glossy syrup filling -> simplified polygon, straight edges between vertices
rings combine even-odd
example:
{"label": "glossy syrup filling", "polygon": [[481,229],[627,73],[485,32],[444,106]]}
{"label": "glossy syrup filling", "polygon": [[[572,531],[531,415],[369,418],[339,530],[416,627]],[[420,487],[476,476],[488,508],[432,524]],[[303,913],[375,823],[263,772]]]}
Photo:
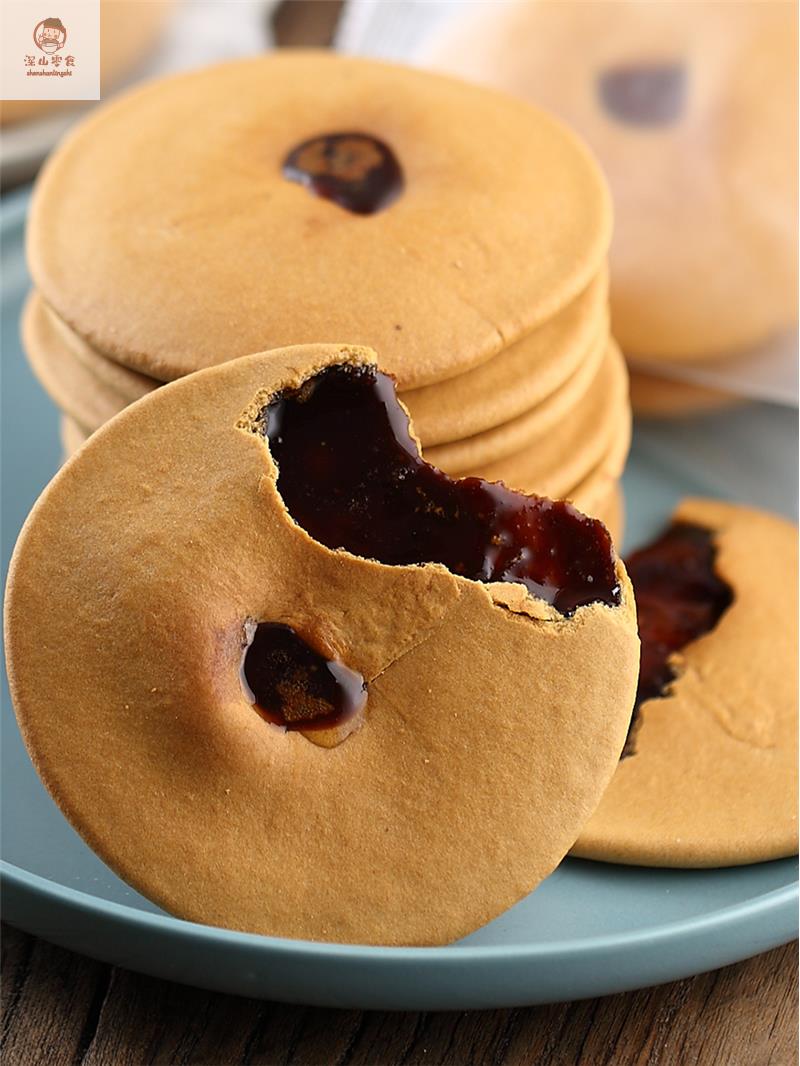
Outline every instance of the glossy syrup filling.
{"label": "glossy syrup filling", "polygon": [[635,754],[635,738],[640,722],[639,709],[646,700],[667,696],[678,674],[670,658],[690,643],[714,629],[733,600],[733,589],[715,572],[716,548],[712,531],[691,523],[675,522],[656,541],[632,554],[626,563],[636,598],[641,646],[640,674],[633,715],[622,757]]}
{"label": "glossy syrup filling", "polygon": [[292,627],[278,622],[248,623],[245,628],[246,644],[241,666],[241,683],[246,696],[266,720],[287,730],[325,730],[338,727],[356,717],[364,708],[366,701],[366,684],[362,676],[334,657],[323,654]]}
{"label": "glossy syrup filling", "polygon": [[374,137],[362,133],[347,132],[321,135],[310,139],[293,148],[283,162],[282,173],[287,180],[301,184],[319,197],[330,200],[354,214],[369,215],[386,208],[401,195],[404,184],[403,174],[399,162],[388,145]]}
{"label": "glossy syrup filling", "polygon": [[[569,504],[521,494],[477,478],[454,480],[423,460],[410,434],[408,417],[397,400],[393,380],[373,367],[338,365],[323,370],[300,387],[280,394],[260,412],[255,429],[265,434],[278,469],[278,489],[292,518],[319,543],[391,565],[442,563],[453,573],[481,582],[518,582],[567,617],[581,606],[593,603],[619,605],[620,593],[611,538],[602,523],[581,514]],[[242,676],[252,700],[267,718],[290,729],[329,728],[350,716],[361,679],[320,655],[289,627],[263,622],[256,625],[243,657]],[[326,691],[309,687],[311,679],[325,680]],[[345,679],[347,692],[334,688]]]}
{"label": "glossy syrup filling", "polygon": [[611,538],[602,523],[579,513],[571,504],[522,494],[475,477],[454,480],[423,460],[410,434],[408,418],[396,397],[393,379],[371,367],[342,365],[326,368],[299,388],[276,397],[261,413],[261,423],[278,469],[277,487],[292,518],[320,543],[390,565],[441,563],[455,574],[481,582],[519,582],[566,616],[588,603],[619,604],[620,593]]}

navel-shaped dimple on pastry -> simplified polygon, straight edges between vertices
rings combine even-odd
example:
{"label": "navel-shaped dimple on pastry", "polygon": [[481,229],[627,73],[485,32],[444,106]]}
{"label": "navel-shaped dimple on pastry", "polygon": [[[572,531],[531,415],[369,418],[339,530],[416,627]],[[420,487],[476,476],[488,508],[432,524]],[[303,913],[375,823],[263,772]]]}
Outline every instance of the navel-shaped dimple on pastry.
{"label": "navel-shaped dimple on pastry", "polygon": [[[7,640],[14,702],[30,752],[46,784],[74,825],[115,871],[166,908],[186,918],[271,934],[367,943],[428,944],[452,941],[502,912],[549,873],[574,840],[612,775],[626,734],[639,657],[631,590],[602,526],[563,504],[517,497],[498,486],[449,482],[420,460],[389,381],[373,369],[374,352],[339,346],[307,346],[241,359],[158,390],[99,430],[54,480],[30,516],[15,553],[7,604]],[[313,667],[324,672],[310,707],[326,701],[332,673],[358,703],[358,677],[367,687],[350,736],[312,737],[312,722],[283,731],[259,714],[252,700],[271,688],[247,657],[261,653],[286,641],[294,679]],[[309,655],[286,630],[253,632],[261,624],[289,627],[310,651]],[[280,697],[295,700],[291,683]]]}
{"label": "navel-shaped dimple on pastry", "polygon": [[[572,134],[549,116],[512,98],[418,70],[326,53],[288,51],[151,82],[99,109],[58,147],[40,178],[31,208],[28,249],[33,281],[53,311],[98,352],[162,381],[279,344],[347,337],[375,345],[402,390],[442,380],[476,366],[561,311],[588,286],[602,268],[610,236],[611,212],[607,191],[595,161]],[[363,215],[312,187],[320,174],[339,179],[352,164],[359,184],[388,149],[403,175],[396,197]],[[345,152],[331,158],[331,139],[345,136]],[[203,137],[196,136],[197,116],[203,115]],[[167,154],[181,166],[163,166]]]}
{"label": "navel-shaped dimple on pastry", "polygon": [[636,710],[625,755],[599,807],[580,836],[574,852],[584,857],[661,866],[716,866],[755,862],[793,854],[797,849],[797,530],[792,524],[779,517],[734,504],[695,499],[683,501],[673,517],[673,524],[659,540],[629,557],[629,567],[637,598],[642,646],[642,664]]}

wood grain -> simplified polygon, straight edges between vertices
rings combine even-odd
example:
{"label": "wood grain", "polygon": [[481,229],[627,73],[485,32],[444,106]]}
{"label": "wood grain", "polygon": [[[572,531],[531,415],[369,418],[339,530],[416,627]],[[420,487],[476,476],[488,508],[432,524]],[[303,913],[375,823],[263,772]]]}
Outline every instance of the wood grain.
{"label": "wood grain", "polygon": [[145,977],[91,961],[6,927],[2,947],[2,1059],[5,1066],[288,1066],[553,1066],[792,1066],[798,1060],[797,951],[794,944],[719,971],[661,987],[593,1000],[542,1007],[488,1012],[398,1013],[326,1010],[287,1006],[214,994]]}

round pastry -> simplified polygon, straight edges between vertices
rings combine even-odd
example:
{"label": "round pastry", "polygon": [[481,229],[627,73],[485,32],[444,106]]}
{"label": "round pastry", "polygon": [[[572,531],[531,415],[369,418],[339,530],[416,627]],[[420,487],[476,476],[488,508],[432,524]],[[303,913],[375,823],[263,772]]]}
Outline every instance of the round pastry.
{"label": "round pastry", "polygon": [[[619,413],[618,390],[614,387],[618,377],[626,375],[618,349],[611,345],[607,336],[600,336],[592,351],[568,381],[531,410],[482,433],[429,448],[424,436],[420,434],[427,461],[453,474],[479,469],[485,464],[493,463],[542,444],[551,451],[563,440],[562,454],[568,453],[576,435],[580,436],[580,444],[591,444],[603,427],[597,427],[596,418],[599,413],[602,421],[607,423],[608,417]],[[416,394],[411,393],[401,398],[414,419],[414,404],[406,402]],[[582,428],[570,434],[570,426]],[[602,410],[605,400],[611,409]]]}
{"label": "round pastry", "polygon": [[795,854],[797,846],[797,529],[783,518],[734,504],[693,499],[682,502],[664,536],[629,557],[628,566],[638,605],[642,660],[637,702],[625,755],[597,811],[583,830],[573,852],[579,856],[616,862],[661,866],[706,867],[758,862]]}
{"label": "round pastry", "polygon": [[[602,268],[610,236],[609,196],[597,166],[579,141],[556,121],[522,101],[420,71],[322,52],[287,51],[152,82],[99,109],[60,145],[47,163],[33,197],[28,232],[29,263],[36,286],[51,309],[98,352],[154,378],[169,380],[212,364],[281,344],[347,336],[375,345],[402,390],[442,380],[477,365],[558,313],[581,293]],[[197,136],[197,116],[202,114],[203,136]]]}
{"label": "round pastry", "polygon": [[[174,5],[174,0],[100,0],[101,98],[106,96],[146,55],[153,45]],[[5,100],[0,103],[0,125],[5,126],[46,116],[74,111],[84,101],[36,100]]]}
{"label": "round pastry", "polygon": [[94,430],[127,406],[128,401],[112,388],[96,378],[91,371],[66,348],[56,317],[48,313],[41,300],[33,293],[26,302],[22,318],[22,336],[29,363],[41,385],[56,405],[71,418],[87,429]]}
{"label": "round pastry", "polygon": [[603,270],[580,296],[558,315],[481,365],[440,383],[403,392],[403,401],[411,412],[420,438],[427,447],[468,438],[496,427],[530,411],[559,392],[564,402],[571,396],[570,387],[580,389],[585,382],[583,375],[597,368],[609,336],[607,271]]}
{"label": "round pastry", "polygon": [[[130,370],[96,352],[49,309],[35,289],[28,294],[22,316],[22,332],[25,349],[32,356],[32,362],[52,366],[56,361],[65,362],[71,369],[77,362],[90,373],[92,379],[129,403],[152,391],[162,383],[154,379]],[[79,368],[75,373],[82,373]]]}
{"label": "round pastry", "polygon": [[495,462],[486,462],[468,472],[492,480],[500,480],[516,488],[562,498],[597,469],[617,477],[621,474],[630,445],[631,421],[628,399],[628,380],[624,361],[618,348],[612,343],[598,379],[580,412],[562,431],[550,435],[515,454],[509,455]]}
{"label": "round pastry", "polygon": [[375,369],[373,351],[345,346],[302,346],[229,362],[159,389],[104,426],[59,473],[33,509],[15,551],[7,593],[6,634],[13,700],[28,748],[46,785],[70,821],[108,864],[140,891],[183,918],[268,934],[362,943],[433,944],[450,942],[489,920],[530,891],[559,862],[599,800],[616,766],[628,727],[639,655],[632,591],[603,526],[570,507],[484,483],[451,481],[423,462],[389,378]]}
{"label": "round pastry", "polygon": [[791,325],[796,320],[797,144],[797,8],[789,3],[695,2],[688,4],[643,3],[638,0],[596,0],[592,3],[539,0],[478,9],[472,17],[450,20],[425,55],[434,66],[512,91],[559,114],[586,137],[609,177],[616,208],[614,240],[610,255],[613,333],[627,353],[671,360],[705,358],[742,350]]}

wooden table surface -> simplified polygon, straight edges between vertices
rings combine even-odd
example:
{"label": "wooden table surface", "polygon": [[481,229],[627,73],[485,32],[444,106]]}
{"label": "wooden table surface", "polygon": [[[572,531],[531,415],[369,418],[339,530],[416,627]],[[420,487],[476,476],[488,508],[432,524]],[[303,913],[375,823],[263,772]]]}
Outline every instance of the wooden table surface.
{"label": "wooden table surface", "polygon": [[[264,1064],[271,1066],[415,1066],[469,1066],[522,1066],[794,1066],[798,1059],[797,956],[794,944],[725,969],[658,988],[594,1000],[527,1009],[429,1014],[320,1010],[223,996],[148,978],[80,957],[5,926],[2,943],[2,1060],[5,1066],[120,1066]],[[338,0],[294,0],[280,8],[275,26],[279,44],[325,44],[330,40],[341,6]]]}
{"label": "wooden table surface", "polygon": [[94,962],[6,927],[2,947],[3,1066],[153,1066],[157,1064],[301,1066],[445,1066],[692,1066],[794,1066],[798,1061],[797,954],[794,944],[716,972],[653,989],[587,1001],[532,1008],[483,1012],[397,1013],[326,1010],[287,1006],[214,994],[145,977]]}

